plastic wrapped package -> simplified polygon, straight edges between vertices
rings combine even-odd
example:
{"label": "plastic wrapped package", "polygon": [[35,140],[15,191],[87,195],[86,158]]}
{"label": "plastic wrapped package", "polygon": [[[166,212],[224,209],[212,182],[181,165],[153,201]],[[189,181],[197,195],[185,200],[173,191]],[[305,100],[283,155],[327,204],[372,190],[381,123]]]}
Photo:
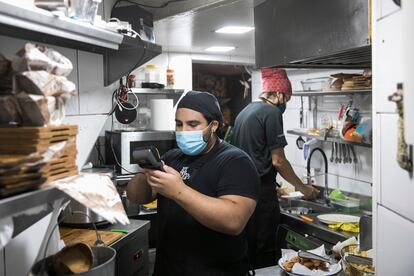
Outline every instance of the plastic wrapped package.
{"label": "plastic wrapped package", "polygon": [[21,112],[19,104],[17,100],[14,96],[10,95],[3,95],[5,96],[0,96],[0,125],[5,126],[16,125],[20,124],[22,119],[21,116]]}
{"label": "plastic wrapped package", "polygon": [[13,69],[18,72],[35,71],[44,70],[52,74],[63,76],[68,76],[71,72],[73,68],[71,61],[61,54],[53,49],[49,49],[46,47],[37,46],[31,43],[26,43],[22,49],[16,53],[13,59],[12,64]]}
{"label": "plastic wrapped package", "polygon": [[21,109],[22,119],[22,124],[26,126],[42,126],[47,124],[50,122],[51,114],[55,113],[56,102],[55,97],[44,97],[44,96],[28,94],[24,92],[20,92],[17,96],[18,101]]}
{"label": "plastic wrapped package", "polygon": [[76,86],[73,82],[69,81],[66,77],[58,76],[51,74],[46,71],[27,71],[16,75],[16,91],[24,91],[28,93],[33,94],[48,96],[62,96],[68,98],[71,96],[76,94]]}
{"label": "plastic wrapped package", "polygon": [[1,53],[0,55],[0,94],[11,94],[12,90],[12,75],[11,62],[5,58]]}

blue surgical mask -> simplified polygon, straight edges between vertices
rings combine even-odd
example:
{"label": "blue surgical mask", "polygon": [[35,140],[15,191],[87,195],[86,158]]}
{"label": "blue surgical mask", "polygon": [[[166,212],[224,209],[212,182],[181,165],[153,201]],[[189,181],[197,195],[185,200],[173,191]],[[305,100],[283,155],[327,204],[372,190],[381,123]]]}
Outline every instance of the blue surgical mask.
{"label": "blue surgical mask", "polygon": [[282,103],[284,104],[279,104],[275,106],[280,110],[280,112],[283,114],[285,112],[286,108],[286,103]]}
{"label": "blue surgical mask", "polygon": [[207,143],[203,138],[203,130],[199,130],[195,131],[176,131],[176,141],[178,146],[182,151],[183,153],[187,155],[194,156],[199,154],[206,148],[207,144]]}

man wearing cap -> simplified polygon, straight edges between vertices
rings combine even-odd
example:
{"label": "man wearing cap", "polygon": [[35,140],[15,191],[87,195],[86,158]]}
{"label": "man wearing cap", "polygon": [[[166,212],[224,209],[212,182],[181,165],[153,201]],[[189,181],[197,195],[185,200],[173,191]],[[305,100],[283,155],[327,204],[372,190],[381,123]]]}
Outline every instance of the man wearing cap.
{"label": "man wearing cap", "polygon": [[320,191],[309,185],[304,185],[294,172],[289,162],[285,157],[284,148],[287,144],[283,129],[283,119],[282,115],[286,108],[286,104],[290,99],[292,93],[291,84],[284,69],[266,68],[262,70],[262,92],[258,100],[254,101],[245,107],[238,115],[235,121],[232,144],[242,149],[252,158],[261,179],[259,200],[255,211],[248,225],[247,230],[249,237],[249,254],[250,260],[256,268],[275,264],[281,251],[276,248],[276,235],[280,217],[280,213],[276,190],[276,179],[277,172],[287,181],[304,194],[305,198],[311,199],[316,197]]}
{"label": "man wearing cap", "polygon": [[244,229],[256,205],[260,180],[252,161],[243,151],[219,139],[216,133],[223,119],[217,99],[211,94],[204,92],[189,91],[178,104],[176,114],[176,141],[179,148],[168,151],[162,158],[165,164],[164,171],[154,170],[144,170],[144,173],[138,174],[128,183],[128,197],[131,201],[141,204],[150,202],[154,199],[158,198],[157,219],[159,224],[154,275],[246,275],[248,270],[247,251],[247,242]]}

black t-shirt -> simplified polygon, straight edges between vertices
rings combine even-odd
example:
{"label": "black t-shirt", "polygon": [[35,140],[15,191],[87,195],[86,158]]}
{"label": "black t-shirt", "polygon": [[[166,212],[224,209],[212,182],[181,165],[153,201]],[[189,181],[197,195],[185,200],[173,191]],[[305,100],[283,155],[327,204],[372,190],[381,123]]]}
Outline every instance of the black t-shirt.
{"label": "black t-shirt", "polygon": [[[158,230],[157,249],[155,269],[157,275],[245,275],[247,270],[246,259],[247,246],[245,233],[235,236],[225,234],[209,229],[198,222],[174,201],[158,194]],[[225,195],[238,195],[258,200],[259,178],[252,161],[243,151],[223,141],[219,143],[206,155],[192,157],[185,155],[178,149],[169,150],[163,157],[164,162],[179,172],[185,183],[202,194],[216,198]]]}
{"label": "black t-shirt", "polygon": [[236,118],[234,128],[232,140],[232,144],[245,151],[252,159],[259,173],[260,177],[268,179],[275,179],[276,175],[276,171],[272,164],[271,150],[278,148],[282,148],[286,146],[287,142],[284,135],[282,114],[278,108],[269,104],[261,102],[252,102],[243,109]]}

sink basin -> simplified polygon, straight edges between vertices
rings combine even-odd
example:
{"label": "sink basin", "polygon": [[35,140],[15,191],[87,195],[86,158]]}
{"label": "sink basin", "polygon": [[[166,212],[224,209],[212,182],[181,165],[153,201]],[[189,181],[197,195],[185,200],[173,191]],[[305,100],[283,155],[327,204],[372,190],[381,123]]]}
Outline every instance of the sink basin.
{"label": "sink basin", "polygon": [[281,200],[279,204],[282,212],[284,211],[290,213],[296,214],[307,209],[309,214],[310,213],[319,213],[328,213],[333,211],[333,208],[332,208],[321,203],[303,200]]}

